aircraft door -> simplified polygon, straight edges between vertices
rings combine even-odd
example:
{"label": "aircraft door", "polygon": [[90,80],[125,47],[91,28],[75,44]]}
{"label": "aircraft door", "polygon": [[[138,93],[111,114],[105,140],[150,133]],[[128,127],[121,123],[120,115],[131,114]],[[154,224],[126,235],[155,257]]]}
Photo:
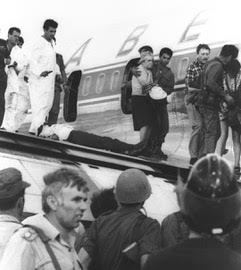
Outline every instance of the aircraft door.
{"label": "aircraft door", "polygon": [[132,72],[131,70],[132,68],[139,59],[140,58],[136,58],[131,60],[130,60],[126,66],[124,73],[121,89],[121,108],[123,113],[126,114],[131,114],[132,112],[132,106],[131,102],[132,90],[131,86]]}
{"label": "aircraft door", "polygon": [[63,111],[64,119],[66,122],[72,122],[76,120],[77,116],[77,110],[78,92],[79,86],[82,75],[82,72],[80,70],[72,72],[68,78],[69,91],[65,91],[64,98],[64,107]]}

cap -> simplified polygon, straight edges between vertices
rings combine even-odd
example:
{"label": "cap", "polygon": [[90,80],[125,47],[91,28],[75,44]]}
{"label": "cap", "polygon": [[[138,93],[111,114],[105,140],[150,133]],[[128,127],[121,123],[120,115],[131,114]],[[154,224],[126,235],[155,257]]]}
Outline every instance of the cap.
{"label": "cap", "polygon": [[1,170],[0,171],[0,199],[5,199],[10,198],[14,196],[26,188],[30,186],[30,184],[22,180],[22,175],[20,171],[15,168],[11,167]]}

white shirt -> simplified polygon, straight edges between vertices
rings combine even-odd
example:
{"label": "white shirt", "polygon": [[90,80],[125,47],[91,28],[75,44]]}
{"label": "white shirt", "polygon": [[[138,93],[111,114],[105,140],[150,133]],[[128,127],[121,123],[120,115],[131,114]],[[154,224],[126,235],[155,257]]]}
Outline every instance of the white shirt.
{"label": "white shirt", "polygon": [[0,215],[0,262],[6,246],[9,240],[15,231],[22,227],[21,223],[13,216],[9,215]]}
{"label": "white shirt", "polygon": [[[44,244],[35,231],[30,228],[24,227],[26,228],[21,228],[13,235],[6,248],[0,264],[0,269],[13,270],[55,270],[55,268]],[[57,229],[41,214],[37,214],[24,220],[23,224],[33,225],[41,229],[49,239],[49,244],[53,251],[60,265],[61,269],[66,270],[81,270],[80,262],[77,254],[74,248],[75,236],[75,232],[69,234],[70,243],[67,243],[62,237]]]}

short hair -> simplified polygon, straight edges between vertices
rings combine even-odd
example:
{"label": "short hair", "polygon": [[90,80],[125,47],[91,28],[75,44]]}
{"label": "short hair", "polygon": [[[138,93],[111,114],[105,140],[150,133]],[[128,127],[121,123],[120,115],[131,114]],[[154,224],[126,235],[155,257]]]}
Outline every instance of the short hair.
{"label": "short hair", "polygon": [[170,57],[171,58],[173,54],[173,52],[170,48],[166,47],[165,47],[161,49],[159,55],[160,58],[163,54],[168,54]]}
{"label": "short hair", "polygon": [[70,186],[70,187],[74,187],[76,186],[78,190],[83,190],[84,192],[88,192],[87,182],[90,179],[83,169],[79,168],[79,170],[75,169],[72,169],[65,167],[58,169],[55,171],[46,175],[45,175],[43,179],[46,186],[42,192],[42,208],[45,213],[49,213],[51,210],[47,202],[47,197],[51,195],[55,195],[60,192],[62,188]]}
{"label": "short hair", "polygon": [[152,53],[153,53],[153,50],[151,46],[147,45],[144,45],[146,46],[141,46],[143,47],[139,48],[138,52],[141,54],[142,51],[148,51]]}
{"label": "short hair", "polygon": [[109,211],[113,211],[117,209],[118,205],[116,199],[115,201],[114,188],[110,188],[112,189],[105,189],[98,192],[95,192],[92,197],[91,200],[90,208],[93,216],[95,218],[99,217],[102,214]]}
{"label": "short hair", "polygon": [[235,58],[233,59],[237,58],[239,51],[239,49],[234,45],[227,44],[223,46],[221,50],[220,55],[221,56],[225,57],[232,56],[232,58]]}
{"label": "short hair", "polygon": [[51,19],[47,19],[44,23],[43,25],[43,29],[47,31],[49,28],[50,27],[52,27],[56,29],[58,27],[58,23],[55,21]]}
{"label": "short hair", "polygon": [[24,40],[22,36],[20,36],[18,40],[18,42],[24,44]]}
{"label": "short hair", "polygon": [[21,30],[19,28],[15,27],[11,27],[10,29],[9,27],[8,34],[11,35],[12,35],[14,31],[19,32],[17,33],[21,33]]}
{"label": "short hair", "polygon": [[8,198],[0,199],[0,211],[4,211],[12,209],[16,206],[16,204],[19,199],[19,198],[24,197],[25,191],[26,190],[21,190],[21,191],[13,196]]}
{"label": "short hair", "polygon": [[210,53],[210,47],[206,44],[199,44],[196,49],[196,53],[199,54],[200,50],[203,49],[209,50]]}

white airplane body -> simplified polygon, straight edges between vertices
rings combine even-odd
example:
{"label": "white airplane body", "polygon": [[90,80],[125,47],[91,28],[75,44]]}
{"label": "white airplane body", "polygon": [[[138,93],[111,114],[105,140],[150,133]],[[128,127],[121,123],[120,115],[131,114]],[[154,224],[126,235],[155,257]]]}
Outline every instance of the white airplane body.
{"label": "white airplane body", "polygon": [[[72,146],[68,143],[52,142],[48,140],[17,134],[9,134],[11,143],[6,145],[8,132],[0,132],[0,139],[5,138],[0,144],[0,169],[10,166],[18,167],[23,174],[24,178],[33,185],[27,190],[25,211],[29,213],[36,213],[41,211],[41,191],[43,187],[43,175],[67,163],[71,167],[83,167],[91,178],[90,185],[91,192],[100,189],[114,186],[117,178],[123,169],[131,167],[139,168],[145,171],[152,186],[153,193],[146,203],[147,213],[161,222],[164,216],[178,209],[173,185],[169,180],[173,180],[174,172],[171,177],[159,172],[169,164],[181,167],[187,167],[189,158],[188,149],[188,143],[191,129],[187,116],[183,100],[184,96],[184,80],[187,67],[195,58],[195,48],[200,43],[208,43],[211,48],[211,57],[217,55],[224,44],[229,43],[240,45],[239,35],[234,26],[238,25],[238,16],[234,16],[228,20],[224,20],[223,13],[203,12],[195,15],[182,13],[177,10],[172,14],[168,14],[155,20],[150,23],[146,20],[137,23],[118,26],[100,33],[80,43],[71,54],[71,49],[76,42],[75,40],[71,46],[66,46],[62,53],[66,62],[66,69],[69,75],[73,78],[81,73],[80,83],[78,87],[78,113],[77,120],[71,123],[75,128],[92,132],[96,134],[114,137],[132,143],[139,141],[138,132],[134,132],[132,125],[132,117],[123,113],[121,109],[121,86],[127,79],[130,72],[128,62],[138,57],[138,48],[144,45],[153,46],[156,61],[160,50],[164,46],[170,47],[174,52],[170,65],[175,75],[175,91],[171,101],[168,106],[170,125],[170,130],[164,146],[169,157],[167,162],[158,163],[138,158],[134,158],[116,154],[110,154],[105,151],[100,151],[78,146]],[[47,148],[41,149],[45,144],[52,147],[52,152]],[[33,144],[32,148],[27,146],[29,141]],[[77,39],[81,32],[72,37]],[[61,44],[61,36],[56,38]],[[61,113],[59,121],[63,121]],[[89,210],[86,215],[90,218]],[[23,149],[19,150],[19,143]]]}
{"label": "white airplane body", "polygon": [[[138,57],[138,48],[144,45],[150,45],[154,50],[155,60],[157,60],[160,49],[165,46],[170,47],[174,52],[170,65],[175,75],[175,91],[168,106],[170,125],[170,130],[163,148],[169,156],[168,163],[187,167],[189,158],[188,145],[191,129],[184,104],[184,81],[188,65],[192,63],[196,56],[196,48],[199,43],[207,43],[211,49],[210,59],[217,55],[224,44],[235,44],[239,47],[240,41],[238,33],[234,26],[238,24],[238,15],[225,20],[225,11],[203,11],[196,14],[185,14],[177,10],[172,14],[168,14],[152,21],[144,20],[139,23],[129,24],[107,28],[104,33],[99,31],[96,36],[90,38],[83,42],[66,62],[66,69],[68,73],[74,75],[75,71],[81,71],[81,79],[78,88],[78,114],[77,121],[73,124],[76,128],[85,129],[92,132],[117,138],[135,144],[139,139],[138,132],[134,132],[131,115],[125,115],[121,110],[121,87],[130,77],[130,61]],[[92,113],[93,126],[85,125],[85,120],[90,121]],[[231,150],[227,158],[232,159]]]}

